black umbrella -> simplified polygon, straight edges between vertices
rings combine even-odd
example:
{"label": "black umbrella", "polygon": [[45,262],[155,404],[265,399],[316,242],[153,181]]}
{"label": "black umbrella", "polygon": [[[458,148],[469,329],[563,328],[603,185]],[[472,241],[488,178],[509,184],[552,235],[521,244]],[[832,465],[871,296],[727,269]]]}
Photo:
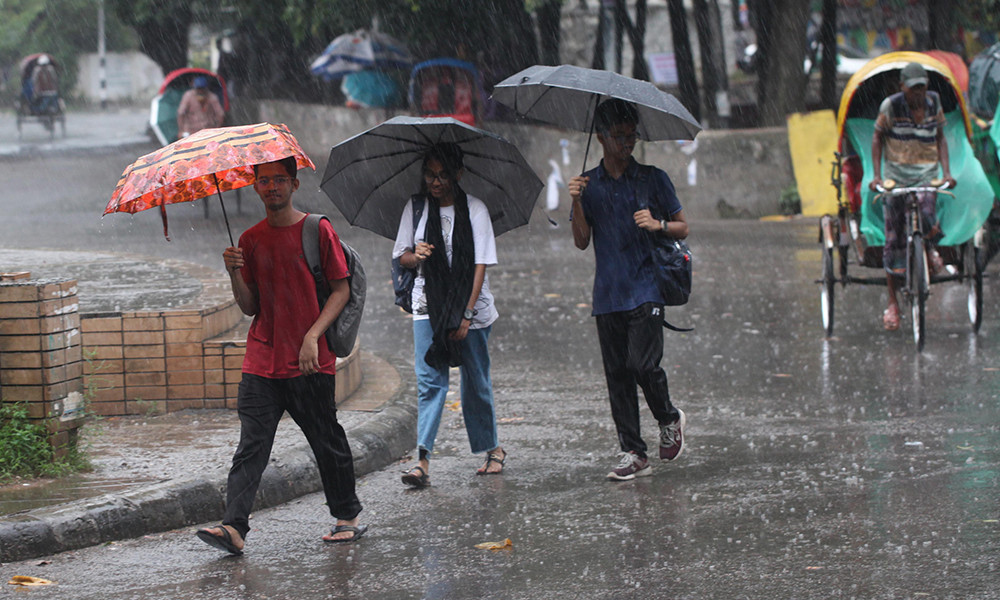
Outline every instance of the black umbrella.
{"label": "black umbrella", "polygon": [[584,68],[570,65],[548,66],[536,65],[523,70],[497,84],[491,97],[526,117],[572,129],[593,133],[595,108],[604,100],[615,98],[635,104],[639,114],[638,135],[643,140],[692,140],[701,129],[699,123],[675,97],[659,89],[649,82],[637,80],[611,72]]}
{"label": "black umbrella", "polygon": [[465,168],[460,185],[469,194],[482,200],[490,210],[495,236],[527,223],[543,184],[514,145],[497,135],[465,124],[452,118],[420,118],[401,116],[389,120],[333,147],[323,177],[321,187],[351,224],[367,229],[390,239],[395,239],[400,219],[407,200],[420,190],[423,154],[435,143],[455,143],[463,149]]}

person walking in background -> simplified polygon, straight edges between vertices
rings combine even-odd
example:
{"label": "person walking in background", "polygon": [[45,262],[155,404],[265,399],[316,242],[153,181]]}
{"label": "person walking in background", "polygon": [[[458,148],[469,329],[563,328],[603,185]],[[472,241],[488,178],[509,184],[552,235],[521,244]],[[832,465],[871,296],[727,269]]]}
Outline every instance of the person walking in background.
{"label": "person walking in background", "polygon": [[204,76],[197,76],[193,81],[192,87],[183,94],[177,112],[178,133],[181,139],[203,129],[221,127],[225,116],[224,110],[217,96],[208,89],[208,78]]}
{"label": "person walking in background", "polygon": [[[429,486],[429,463],[449,386],[449,366],[460,366],[462,412],[472,453],[486,453],[486,461],[476,472],[482,475],[502,473],[507,453],[499,446],[487,343],[493,323],[498,317],[486,272],[487,266],[497,264],[495,239],[488,209],[481,200],[466,194],[459,185],[464,169],[462,151],[456,144],[438,144],[424,155],[421,192],[408,202],[401,219],[393,251],[404,267],[418,270],[411,295],[415,369],[418,382],[418,463],[402,476],[402,483],[415,487]],[[414,210],[421,212],[420,220],[414,229]]]}
{"label": "person walking in background", "polygon": [[332,293],[324,306],[319,306],[313,277],[302,254],[302,230],[306,215],[292,206],[292,195],[299,187],[295,157],[283,160],[254,166],[256,181],[253,187],[265,205],[267,217],[240,236],[239,247],[226,248],[223,256],[237,303],[244,314],[254,317],[248,334],[238,397],[238,412],[241,424],[240,440],[228,478],[225,516],[220,526],[199,530],[196,535],[206,543],[235,554],[241,554],[250,528],[248,521],[263,471],[267,465],[279,420],[287,410],[304,434],[315,456],[330,513],[336,520],[335,528],[321,539],[327,542],[353,542],[360,538],[368,528],[357,523],[362,507],[356,495],[353,458],[343,427],[337,422],[335,398],[335,357],[323,336],[350,298],[347,266],[338,236],[327,220],[320,223],[320,253],[324,274],[330,282]]}
{"label": "person walking in background", "polygon": [[613,417],[622,453],[620,462],[606,477],[619,481],[651,475],[652,470],[640,432],[637,385],[642,388],[646,402],[659,426],[659,457],[663,460],[675,460],[684,448],[685,413],[671,403],[666,375],[660,364],[664,346],[662,329],[664,300],[655,283],[651,253],[645,236],[647,231],[679,239],[687,238],[688,226],[672,183],[663,170],[637,163],[632,155],[637,138],[638,113],[633,104],[613,98],[597,106],[594,125],[604,154],[599,166],[570,180],[568,188],[573,201],[571,220],[575,246],[585,251],[593,238],[596,269],[593,291],[593,307]]}
{"label": "person walking in background", "polygon": [[[900,186],[907,187],[926,185],[938,176],[939,166],[945,183],[954,187],[955,182],[950,173],[948,147],[944,132],[945,119],[939,94],[928,90],[928,74],[922,65],[913,61],[900,70],[900,91],[883,100],[876,119],[872,145],[873,175],[869,188],[876,192],[883,183],[883,175]],[[883,257],[888,289],[888,305],[883,314],[883,325],[886,330],[898,330],[900,321],[897,294],[898,278],[905,273],[905,196],[885,196],[883,200],[885,241]],[[933,245],[943,237],[936,214],[936,192],[917,192],[917,200],[924,224],[928,227],[924,237]],[[932,249],[929,254],[931,268],[936,272],[943,268],[943,262],[937,251]]]}

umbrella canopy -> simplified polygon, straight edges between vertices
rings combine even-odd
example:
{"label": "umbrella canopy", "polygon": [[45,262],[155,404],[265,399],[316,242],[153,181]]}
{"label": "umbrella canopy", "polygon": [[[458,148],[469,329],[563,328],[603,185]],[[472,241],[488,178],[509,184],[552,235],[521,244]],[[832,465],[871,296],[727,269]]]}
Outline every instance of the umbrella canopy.
{"label": "umbrella canopy", "polygon": [[362,227],[390,239],[395,239],[400,219],[407,200],[420,189],[423,154],[435,143],[455,143],[463,149],[465,169],[460,185],[469,194],[481,199],[489,208],[495,236],[527,223],[543,184],[514,145],[495,134],[470,126],[451,118],[420,118],[399,116],[332,147],[321,187],[352,225]]}
{"label": "umbrella canopy", "polygon": [[103,214],[122,212],[133,213],[160,206],[166,235],[165,205],[191,201],[217,193],[221,201],[221,192],[252,185],[254,181],[253,165],[271,162],[294,155],[298,168],[316,168],[284,124],[259,123],[252,125],[205,129],[139,158],[125,169]]}
{"label": "umbrella canopy", "polygon": [[384,33],[360,29],[354,32],[341,35],[334,39],[319,57],[314,60],[310,67],[311,74],[330,80],[338,79],[346,74],[372,68],[406,68],[413,62],[405,45],[401,42]]}
{"label": "umbrella canopy", "polygon": [[510,107],[523,116],[567,128],[587,132],[592,131],[594,111],[599,103],[607,99],[616,98],[635,104],[639,114],[637,135],[643,140],[692,140],[701,129],[699,123],[677,99],[648,82],[634,79],[611,72],[589,69],[570,65],[550,66],[537,65],[528,68],[498,83],[494,88],[492,99]]}

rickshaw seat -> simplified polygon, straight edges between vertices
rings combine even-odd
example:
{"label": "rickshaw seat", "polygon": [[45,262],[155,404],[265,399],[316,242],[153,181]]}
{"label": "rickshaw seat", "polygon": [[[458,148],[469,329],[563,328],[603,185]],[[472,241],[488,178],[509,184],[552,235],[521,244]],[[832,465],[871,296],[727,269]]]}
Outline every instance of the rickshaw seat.
{"label": "rickshaw seat", "polygon": [[[957,182],[953,197],[943,193],[938,194],[937,213],[944,236],[940,242],[942,246],[958,245],[968,241],[985,222],[993,205],[993,191],[967,137],[963,117],[959,110],[946,113],[945,134],[948,146],[951,173]],[[860,180],[860,229],[869,246],[883,246],[885,242],[883,217],[881,200],[874,201],[876,193],[868,188],[872,175],[872,159],[871,148],[874,131],[874,119],[860,118],[848,118],[844,126],[845,135],[860,158],[863,174]]]}

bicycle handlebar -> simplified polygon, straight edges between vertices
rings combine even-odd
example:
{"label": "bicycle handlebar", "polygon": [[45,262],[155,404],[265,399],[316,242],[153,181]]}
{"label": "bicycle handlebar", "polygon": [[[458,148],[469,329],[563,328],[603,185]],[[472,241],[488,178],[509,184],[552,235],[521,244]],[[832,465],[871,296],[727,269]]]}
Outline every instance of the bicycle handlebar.
{"label": "bicycle handlebar", "polygon": [[895,196],[918,192],[939,192],[948,190],[952,187],[948,182],[938,186],[931,185],[904,187],[896,187],[886,188],[881,185],[876,185],[876,190],[882,195],[890,195]]}

